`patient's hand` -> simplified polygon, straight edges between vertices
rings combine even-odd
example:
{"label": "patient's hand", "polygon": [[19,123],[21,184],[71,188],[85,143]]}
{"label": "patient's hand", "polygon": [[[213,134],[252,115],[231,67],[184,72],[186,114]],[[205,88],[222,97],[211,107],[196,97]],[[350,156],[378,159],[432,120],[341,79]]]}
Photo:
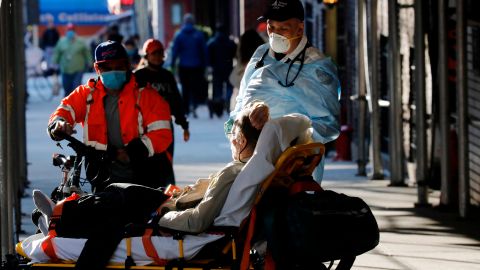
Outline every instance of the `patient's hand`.
{"label": "patient's hand", "polygon": [[251,122],[253,127],[257,129],[262,129],[266,122],[268,121],[269,117],[269,109],[267,105],[263,103],[257,103],[259,104],[255,104],[249,116],[249,118]]}

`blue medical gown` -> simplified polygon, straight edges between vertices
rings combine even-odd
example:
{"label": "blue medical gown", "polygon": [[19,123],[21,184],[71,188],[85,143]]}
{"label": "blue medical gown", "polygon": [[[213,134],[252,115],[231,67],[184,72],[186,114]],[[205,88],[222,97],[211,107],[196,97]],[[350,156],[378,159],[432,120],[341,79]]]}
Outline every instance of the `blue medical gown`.
{"label": "blue medical gown", "polygon": [[[283,87],[279,82],[285,83],[285,79],[288,73],[288,83],[292,80],[300,68],[300,61],[295,62],[288,71],[289,63],[278,61],[268,54],[264,59],[264,65],[255,70],[255,66],[268,48],[268,44],[264,44],[257,49],[247,66],[237,97],[235,109],[230,113],[231,122],[243,108],[254,101],[263,101],[269,106],[271,119],[292,113],[300,113],[310,118],[312,122],[314,141],[324,143],[330,142],[338,137],[340,130],[339,118],[340,112],[339,96],[340,92],[340,85],[337,75],[336,67],[330,58],[322,56],[318,50],[312,47],[307,49],[304,64],[292,87]],[[315,174],[315,179],[320,181],[323,174],[323,162]]]}

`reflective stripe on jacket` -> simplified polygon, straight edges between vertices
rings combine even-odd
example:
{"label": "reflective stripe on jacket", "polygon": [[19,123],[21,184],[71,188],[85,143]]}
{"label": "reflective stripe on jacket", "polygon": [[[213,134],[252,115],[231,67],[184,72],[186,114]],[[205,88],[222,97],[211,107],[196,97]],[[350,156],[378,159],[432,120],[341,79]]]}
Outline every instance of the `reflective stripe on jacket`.
{"label": "reflective stripe on jacket", "polygon": [[[172,132],[170,128],[170,111],[168,103],[151,87],[139,88],[136,83],[134,75],[132,74],[130,80],[119,94],[118,105],[123,144],[126,145],[133,139],[140,138],[147,148],[149,152],[149,156],[165,151],[172,141]],[[58,119],[62,118],[73,126],[78,122],[84,127],[83,137],[85,144],[93,147],[98,150],[106,150],[108,142],[107,133],[107,125],[103,99],[107,93],[100,79],[98,80],[90,79],[87,84],[79,86],[68,96],[64,98],[59,106],[52,114],[49,120],[49,124]]]}

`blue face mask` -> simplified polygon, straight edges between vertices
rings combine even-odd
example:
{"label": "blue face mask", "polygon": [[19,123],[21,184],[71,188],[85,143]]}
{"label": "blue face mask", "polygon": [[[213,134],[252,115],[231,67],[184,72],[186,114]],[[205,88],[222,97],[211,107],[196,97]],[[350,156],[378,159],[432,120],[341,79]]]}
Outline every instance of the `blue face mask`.
{"label": "blue face mask", "polygon": [[75,32],[72,30],[68,30],[66,33],[66,35],[67,39],[71,39],[70,40],[74,38],[75,36]]}
{"label": "blue face mask", "polygon": [[102,82],[106,88],[113,90],[120,90],[122,87],[126,82],[127,78],[126,79],[127,72],[125,71],[107,71],[109,72],[104,72],[100,74],[100,77]]}

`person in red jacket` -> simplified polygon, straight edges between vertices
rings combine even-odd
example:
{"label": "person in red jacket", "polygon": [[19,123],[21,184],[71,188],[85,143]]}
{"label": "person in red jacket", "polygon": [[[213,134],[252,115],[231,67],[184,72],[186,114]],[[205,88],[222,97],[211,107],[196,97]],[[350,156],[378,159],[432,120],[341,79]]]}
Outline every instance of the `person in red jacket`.
{"label": "person in red jacket", "polygon": [[93,192],[99,192],[111,183],[134,183],[156,188],[165,186],[164,175],[171,175],[172,167],[158,167],[159,159],[166,158],[165,152],[172,141],[172,131],[170,125],[170,111],[168,103],[149,85],[142,88],[138,86],[134,75],[130,72],[127,52],[120,43],[113,41],[106,41],[96,47],[94,68],[98,76],[98,79],[90,79],[87,84],[78,86],[73,92],[62,100],[59,106],[51,115],[48,126],[48,132],[53,140],[62,140],[62,134],[73,135],[75,124],[80,123],[83,127],[83,140],[86,145],[95,148],[96,155],[87,155],[85,162],[86,175],[92,186]]}
{"label": "person in red jacket", "polygon": [[[162,67],[164,60],[164,46],[158,39],[149,39],[143,44],[144,58],[147,64],[146,66],[135,71],[134,72],[136,78],[139,85],[142,86],[149,84],[169,103],[172,115],[175,119],[175,123],[183,128],[183,139],[186,143],[190,138],[189,123],[186,117],[183,105],[183,100],[178,89],[176,80],[171,72]],[[169,164],[161,164],[164,166],[173,166],[174,142],[172,142],[167,151],[170,162]],[[175,184],[175,179],[173,173],[171,178],[166,180],[171,184]],[[174,130],[172,120],[171,122],[172,134]]]}

